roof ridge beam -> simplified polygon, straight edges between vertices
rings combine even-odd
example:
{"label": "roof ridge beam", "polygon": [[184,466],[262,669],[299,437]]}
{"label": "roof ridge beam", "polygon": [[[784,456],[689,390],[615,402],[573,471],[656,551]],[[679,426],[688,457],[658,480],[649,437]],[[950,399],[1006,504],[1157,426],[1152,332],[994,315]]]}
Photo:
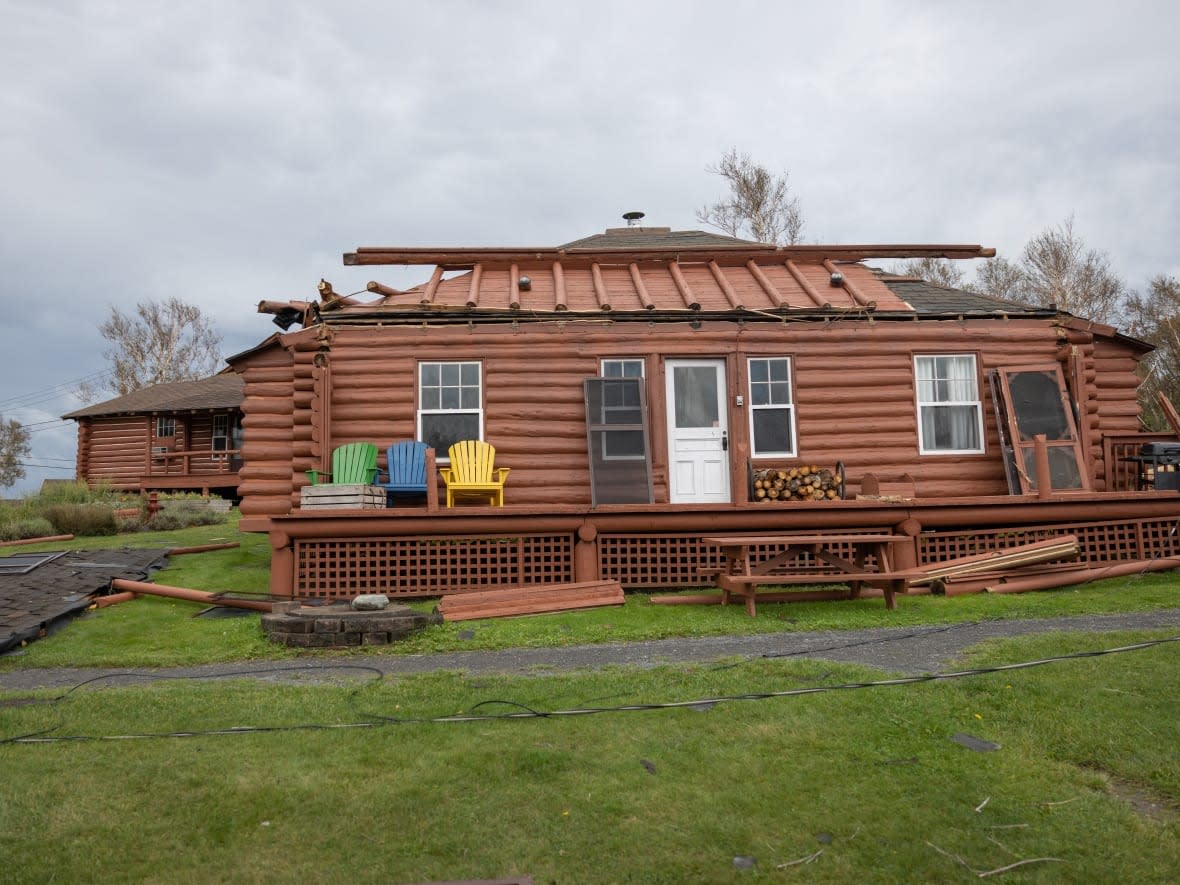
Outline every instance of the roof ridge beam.
{"label": "roof ridge beam", "polygon": [[659,261],[680,260],[702,262],[717,260],[729,264],[741,264],[751,258],[784,260],[788,259],[857,261],[869,258],[927,258],[969,259],[995,257],[996,249],[975,244],[870,244],[866,245],[796,245],[779,247],[748,245],[693,247],[683,246],[650,246],[639,249],[572,249],[501,247],[360,247],[354,252],[343,254],[344,265],[417,265],[440,264],[449,269],[469,269],[478,262],[533,264],[561,260],[624,264],[639,261]]}

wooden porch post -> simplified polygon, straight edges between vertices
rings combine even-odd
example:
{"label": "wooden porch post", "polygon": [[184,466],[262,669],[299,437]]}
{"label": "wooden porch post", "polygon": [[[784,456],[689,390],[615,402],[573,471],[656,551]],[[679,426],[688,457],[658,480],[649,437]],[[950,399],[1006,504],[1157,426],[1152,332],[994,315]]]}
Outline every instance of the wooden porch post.
{"label": "wooden porch post", "polygon": [[272,550],[270,573],[270,593],[275,597],[282,597],[293,598],[295,584],[293,546],[291,537],[282,531],[270,531],[269,540]]}
{"label": "wooden porch post", "polygon": [[313,389],[311,406],[312,416],[312,434],[313,456],[318,458],[318,470],[325,473],[331,471],[331,455],[333,447],[331,424],[331,410],[332,388],[331,369],[328,351],[320,351],[314,356],[312,372]]}
{"label": "wooden porch post", "polygon": [[597,541],[598,530],[595,524],[590,522],[585,522],[577,529],[574,553],[574,582],[580,582],[597,581],[601,579],[599,551]]}

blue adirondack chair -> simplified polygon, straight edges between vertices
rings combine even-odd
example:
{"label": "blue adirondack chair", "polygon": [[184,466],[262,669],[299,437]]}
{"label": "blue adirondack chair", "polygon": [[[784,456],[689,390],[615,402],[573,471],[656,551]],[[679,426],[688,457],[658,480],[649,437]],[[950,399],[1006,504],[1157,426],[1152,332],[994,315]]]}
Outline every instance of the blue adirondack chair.
{"label": "blue adirondack chair", "polygon": [[422,441],[402,441],[392,444],[387,451],[387,468],[385,482],[378,482],[386,489],[388,506],[393,506],[395,497],[407,497],[427,494],[426,456],[428,446]]}

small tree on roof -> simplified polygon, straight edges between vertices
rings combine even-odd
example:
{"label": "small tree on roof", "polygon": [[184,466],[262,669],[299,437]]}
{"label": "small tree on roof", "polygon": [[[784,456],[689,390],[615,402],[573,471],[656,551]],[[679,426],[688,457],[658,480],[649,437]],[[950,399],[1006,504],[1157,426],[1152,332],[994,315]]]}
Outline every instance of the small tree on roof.
{"label": "small tree on roof", "polygon": [[791,195],[788,172],[776,175],[763,166],[753,162],[749,155],[732,148],[724,153],[718,164],[705,166],[706,171],[719,175],[726,180],[730,190],[728,198],[697,210],[696,220],[726,232],[731,236],[749,238],[762,243],[788,245],[800,242],[804,227],[804,217],[798,198]]}

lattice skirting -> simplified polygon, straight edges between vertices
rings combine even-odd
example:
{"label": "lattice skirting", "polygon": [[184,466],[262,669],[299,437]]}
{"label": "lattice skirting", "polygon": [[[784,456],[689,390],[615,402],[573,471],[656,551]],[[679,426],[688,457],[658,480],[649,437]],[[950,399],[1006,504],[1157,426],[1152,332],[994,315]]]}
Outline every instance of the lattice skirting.
{"label": "lattice skirting", "polygon": [[1130,519],[1115,521],[1049,525],[1015,528],[970,530],[922,533],[919,540],[919,564],[924,565],[1039,541],[1067,534],[1077,535],[1080,547],[1079,562],[1094,565],[1131,560],[1146,560],[1180,555],[1180,519]]}
{"label": "lattice skirting", "polygon": [[541,583],[564,583],[573,581],[573,535],[558,534],[475,538],[421,537],[369,539],[323,539],[295,541],[297,597],[350,598],[362,593],[384,593],[391,597],[431,596],[499,586]]}
{"label": "lattice skirting", "polygon": [[[297,540],[294,545],[297,597],[350,598],[358,594],[379,592],[394,597],[421,597],[515,585],[573,582],[587,577],[574,574],[574,534],[546,534],[472,538],[456,537]],[[1081,544],[1080,562],[1094,565],[1127,560],[1141,560],[1180,555],[1180,519],[1130,519],[1121,521],[924,532],[917,539],[920,566],[1074,533]],[[617,581],[628,589],[655,589],[702,586],[710,583],[709,573],[720,571],[725,561],[718,549],[701,544],[697,534],[601,533],[597,538],[600,579]],[[779,552],[777,546],[752,547],[752,557],[759,562]],[[837,555],[850,556],[851,550],[835,540],[826,547]]]}

